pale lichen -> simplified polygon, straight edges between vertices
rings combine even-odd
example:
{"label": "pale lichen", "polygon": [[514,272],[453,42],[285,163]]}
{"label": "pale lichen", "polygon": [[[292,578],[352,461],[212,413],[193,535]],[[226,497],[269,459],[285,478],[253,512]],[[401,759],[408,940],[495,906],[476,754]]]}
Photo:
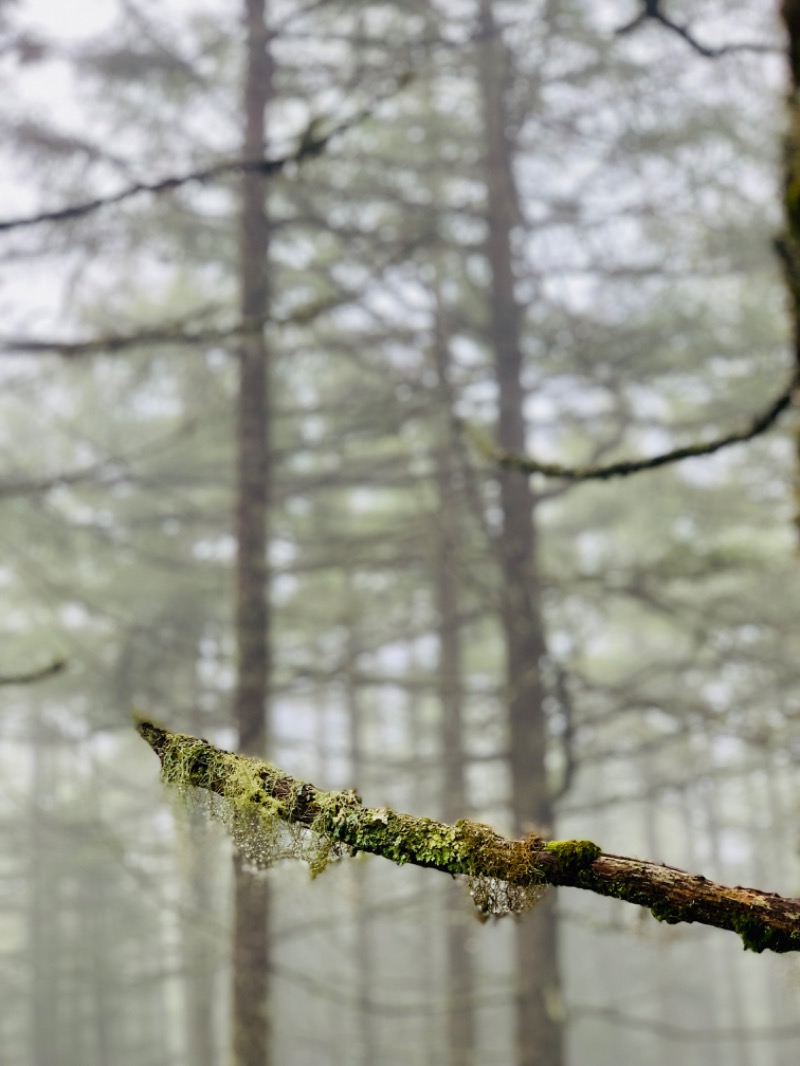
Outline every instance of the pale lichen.
{"label": "pale lichen", "polygon": [[478,912],[479,921],[485,922],[491,918],[499,918],[511,915],[518,917],[532,909],[540,901],[547,891],[548,887],[544,882],[538,882],[527,885],[516,885],[494,878],[476,876],[468,878],[468,888],[469,894]]}

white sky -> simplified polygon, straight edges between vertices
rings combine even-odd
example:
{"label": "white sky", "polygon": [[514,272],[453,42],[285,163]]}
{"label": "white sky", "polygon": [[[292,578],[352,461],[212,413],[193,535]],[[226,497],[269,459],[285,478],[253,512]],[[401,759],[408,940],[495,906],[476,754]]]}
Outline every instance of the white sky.
{"label": "white sky", "polygon": [[111,23],[116,15],[117,5],[109,0],[72,0],[68,3],[61,0],[26,0],[19,10],[24,14],[26,24],[39,30],[46,36],[57,37],[61,40],[75,40],[103,29]]}

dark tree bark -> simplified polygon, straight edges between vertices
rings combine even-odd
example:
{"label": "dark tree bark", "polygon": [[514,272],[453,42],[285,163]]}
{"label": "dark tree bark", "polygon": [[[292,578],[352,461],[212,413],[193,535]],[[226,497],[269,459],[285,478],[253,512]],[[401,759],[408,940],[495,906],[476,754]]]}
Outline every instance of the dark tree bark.
{"label": "dark tree bark", "polygon": [[[535,499],[527,477],[506,468],[499,473],[503,528],[499,543],[503,588],[503,624],[506,652],[506,694],[509,730],[512,821],[515,836],[534,830],[550,833],[554,821],[546,776],[546,729],[541,665],[546,651],[537,560],[537,533],[534,518]],[[488,225],[487,253],[491,269],[490,320],[495,372],[499,395],[498,438],[502,451],[519,454],[525,450],[524,390],[522,381],[521,310],[516,299],[512,231],[521,214],[514,178],[504,86],[509,58],[494,20],[491,0],[481,0],[479,74],[484,114]],[[531,920],[517,926],[516,947],[517,1066],[561,1066],[563,1058],[557,930],[553,898],[538,908]]]}
{"label": "dark tree bark", "polygon": [[[238,654],[238,676],[234,710],[241,751],[255,755],[264,755],[268,729],[269,615],[267,559],[267,511],[269,500],[270,466],[268,376],[269,354],[262,329],[254,328],[243,337],[239,351],[240,369],[238,406],[236,531],[238,548],[236,575],[236,631]],[[235,902],[233,961],[233,1049],[236,1066],[265,1066],[269,1061],[268,976],[269,962],[268,927],[268,886],[235,858]],[[266,320],[269,303],[268,273],[269,223],[266,209],[264,175],[248,171],[241,176],[240,265],[241,317],[255,327]],[[271,88],[271,69],[265,0],[245,0],[244,142],[243,155],[247,161],[265,157],[265,123]]]}

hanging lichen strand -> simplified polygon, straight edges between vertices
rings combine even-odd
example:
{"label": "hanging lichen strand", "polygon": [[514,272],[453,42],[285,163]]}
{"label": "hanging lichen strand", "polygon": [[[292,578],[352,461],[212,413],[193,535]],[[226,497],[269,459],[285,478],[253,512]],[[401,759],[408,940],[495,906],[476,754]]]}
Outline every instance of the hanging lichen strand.
{"label": "hanging lichen strand", "polygon": [[[332,860],[363,852],[380,855],[402,865],[408,863],[468,877],[470,894],[480,914],[485,917],[525,912],[541,897],[547,882],[536,861],[536,852],[525,842],[507,841],[485,826],[465,821],[452,826],[382,808],[366,808],[354,791],[327,792],[293,778],[266,762],[222,751],[202,739],[171,733],[148,722],[139,722],[138,729],[161,759],[163,780],[188,796],[200,788],[211,796],[210,813],[227,827],[237,848],[254,867],[267,868],[279,859],[292,858],[307,862],[314,877]],[[587,842],[585,847],[598,854],[601,849]]]}
{"label": "hanging lichen strand", "polygon": [[800,951],[800,900],[745,887],[727,887],[673,867],[604,853],[597,844],[587,840],[547,841],[535,836],[509,841],[484,824],[463,819],[451,825],[382,808],[367,808],[354,791],[326,792],[309,783],[298,781],[271,764],[223,751],[202,739],[170,732],[145,720],[136,727],[161,760],[164,780],[185,794],[201,788],[214,797],[213,805],[231,830],[235,843],[253,864],[263,868],[281,857],[301,858],[309,863],[312,874],[320,873],[330,859],[366,851],[402,865],[408,863],[468,878],[473,898],[483,916],[521,912],[534,904],[547,884],[580,888],[648,908],[656,919],[670,924],[698,923],[736,932],[750,951]]}

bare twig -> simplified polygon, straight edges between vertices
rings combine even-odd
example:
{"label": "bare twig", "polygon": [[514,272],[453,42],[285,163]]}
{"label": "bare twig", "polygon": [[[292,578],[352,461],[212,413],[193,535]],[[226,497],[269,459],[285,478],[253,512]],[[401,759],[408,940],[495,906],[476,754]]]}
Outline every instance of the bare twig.
{"label": "bare twig", "polygon": [[338,294],[333,297],[302,304],[286,316],[271,316],[267,319],[243,320],[223,328],[188,329],[182,324],[169,323],[148,329],[137,330],[130,333],[113,333],[76,341],[68,341],[57,338],[0,336],[0,353],[12,355],[55,355],[67,358],[96,355],[109,355],[142,347],[161,344],[179,347],[198,347],[224,343],[229,340],[261,332],[268,323],[279,327],[308,324],[319,316],[340,306],[352,297]]}

